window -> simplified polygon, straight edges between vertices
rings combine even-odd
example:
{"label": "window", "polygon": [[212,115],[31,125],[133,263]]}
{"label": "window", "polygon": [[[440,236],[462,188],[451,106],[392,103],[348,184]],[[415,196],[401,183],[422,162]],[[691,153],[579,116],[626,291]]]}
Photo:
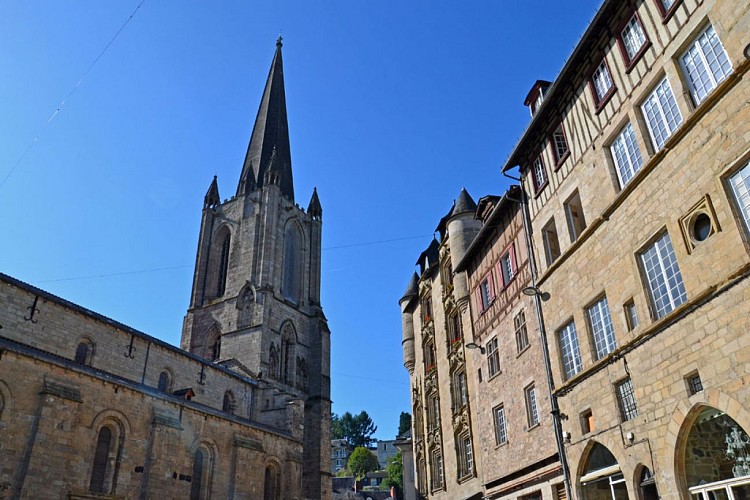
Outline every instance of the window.
{"label": "window", "polygon": [[740,169],[740,170],[730,177],[729,182],[732,188],[733,193],[746,227],[746,229],[750,230],[750,163],[748,163]]}
{"label": "window", "polygon": [[302,297],[303,279],[303,253],[304,239],[302,231],[299,224],[294,220],[290,220],[286,225],[284,232],[284,250],[282,274],[282,294],[284,298],[297,305]]}
{"label": "window", "polygon": [[464,407],[468,402],[467,383],[465,371],[461,371],[457,372],[454,372],[452,378],[452,385],[453,407],[454,413]]}
{"label": "window", "polygon": [[517,348],[517,352],[519,353],[525,350],[529,345],[528,335],[526,325],[525,318],[525,314],[522,309],[519,313],[514,316],[514,325],[516,342]]}
{"label": "window", "polygon": [[103,427],[99,430],[95,451],[92,470],[89,487],[89,493],[105,493],[105,481],[107,474],[107,468],[109,460],[109,456],[112,439],[112,431],[107,427]]}
{"label": "window", "polygon": [[496,444],[500,445],[504,444],[508,442],[507,426],[505,413],[503,404],[493,409],[495,429]]}
{"label": "window", "polygon": [[548,181],[546,172],[543,160],[541,154],[534,159],[532,166],[532,181],[534,188],[536,194],[540,193],[542,189],[546,186]]}
{"label": "window", "polygon": [[556,165],[560,165],[567,157],[569,153],[566,137],[562,123],[554,130],[551,140]]}
{"label": "window", "polygon": [[443,488],[444,481],[442,453],[438,450],[434,450],[432,454],[432,468],[431,472],[432,478],[432,490],[435,490]]}
{"label": "window", "polygon": [[582,365],[579,344],[575,324],[571,321],[558,332],[558,337],[562,360],[564,378],[568,379],[576,374],[582,369]]}
{"label": "window", "polygon": [[629,122],[622,130],[610,147],[617,172],[621,187],[624,187],[630,180],[640,169],[643,163],[641,155],[632,125]]}
{"label": "window", "polygon": [[447,321],[448,338],[450,345],[457,345],[461,341],[462,337],[462,332],[460,320],[460,317],[457,311],[453,311],[453,312],[449,314]]}
{"label": "window", "polygon": [[532,493],[524,495],[520,497],[519,496],[519,500],[543,500],[543,497],[540,490]]}
{"label": "window", "polygon": [[637,14],[634,13],[620,33],[620,37],[618,41],[622,50],[626,63],[629,67],[634,62],[647,45],[647,38],[641,22]]}
{"label": "window", "polygon": [[432,301],[430,295],[426,295],[422,298],[421,303],[422,321],[423,325],[427,323],[431,320],[432,316]]}
{"label": "window", "polygon": [[640,256],[652,303],[656,320],[661,318],[686,301],[686,293],[682,278],[668,233],[665,233],[652,245],[643,252]]}
{"label": "window", "polygon": [[700,104],[712,90],[732,72],[732,67],[727,55],[713,27],[709,24],[696,38],[690,45],[680,58],[680,64],[688,82],[693,100],[696,105]]}
{"label": "window", "polygon": [[561,255],[558,236],[554,219],[554,217],[542,230],[542,235],[546,260],[548,267]]}
{"label": "window", "polygon": [[564,207],[571,243],[577,240],[586,227],[586,223],[582,207],[580,196],[578,190],[564,203]]}
{"label": "window", "polygon": [[225,413],[234,414],[236,409],[236,401],[234,396],[231,391],[226,391],[224,395],[222,409]]}
{"label": "window", "polygon": [[635,418],[638,414],[632,382],[630,378],[627,378],[616,384],[616,391],[618,403],[622,420],[625,421]]}
{"label": "window", "polygon": [[84,365],[88,364],[89,344],[84,341],[79,343],[76,350],[75,359],[75,363],[79,364]]}
{"label": "window", "polygon": [[278,467],[274,464],[267,464],[264,475],[263,494],[263,500],[279,500],[281,495],[281,475]]}
{"label": "window", "polygon": [[525,399],[527,415],[528,429],[530,429],[540,423],[537,403],[537,399],[536,394],[535,387],[533,384],[524,389],[525,395]]}
{"label": "window", "polygon": [[490,379],[491,378],[500,373],[499,362],[499,356],[498,341],[496,337],[489,341],[486,345],[486,352],[488,364],[488,369]]}
{"label": "window", "polygon": [[220,253],[217,280],[216,297],[220,297],[223,296],[226,288],[226,283],[228,268],[228,263],[229,257],[231,236],[228,230],[227,230],[223,238],[220,249]]}
{"label": "window", "polygon": [[428,340],[424,345],[423,351],[425,367],[425,372],[428,374],[436,369],[436,359],[435,355],[434,346],[432,340]]}
{"label": "window", "polygon": [[623,306],[627,325],[628,331],[632,331],[638,326],[639,322],[636,308],[633,300],[632,299]]}
{"label": "window", "polygon": [[171,388],[171,378],[170,374],[168,370],[163,370],[160,374],[158,382],[158,391],[163,392],[169,393]]}
{"label": "window", "polygon": [[458,463],[458,477],[463,478],[472,474],[473,474],[473,450],[470,436],[467,434],[458,437],[457,441]]}
{"label": "window", "polygon": [[504,287],[508,286],[513,278],[515,277],[516,271],[515,252],[512,244],[500,259],[499,264]]}
{"label": "window", "polygon": [[688,393],[692,396],[703,391],[703,386],[702,381],[699,374],[696,372],[686,377],[685,380],[688,389]]}
{"label": "window", "polygon": [[436,394],[432,394],[428,396],[427,417],[427,424],[428,430],[432,430],[438,427],[439,423],[439,401]]}
{"label": "window", "polygon": [[682,117],[677,105],[670,85],[666,77],[657,86],[655,90],[650,94],[641,106],[653,142],[654,150],[660,150],[663,146],[667,139],[679,126],[682,122]]}
{"label": "window", "polygon": [[596,353],[596,359],[600,359],[610,353],[616,348],[616,344],[607,299],[604,297],[587,309],[587,313],[594,341]]}
{"label": "window", "polygon": [[614,90],[614,86],[606,61],[604,58],[591,76],[591,84],[593,88],[597,106],[601,106]]}
{"label": "window", "polygon": [[587,434],[595,430],[595,426],[592,411],[590,410],[586,410],[580,414],[580,419],[582,434]]}
{"label": "window", "polygon": [[478,298],[480,309],[481,311],[485,311],[492,303],[495,297],[492,275],[490,272],[485,277],[481,282],[478,288]]}

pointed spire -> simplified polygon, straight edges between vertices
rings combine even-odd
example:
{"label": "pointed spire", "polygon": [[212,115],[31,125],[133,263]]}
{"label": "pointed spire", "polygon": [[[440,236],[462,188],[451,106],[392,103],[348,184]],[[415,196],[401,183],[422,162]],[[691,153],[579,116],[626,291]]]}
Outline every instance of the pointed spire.
{"label": "pointed spire", "polygon": [[252,169],[254,180],[258,187],[263,187],[266,179],[266,171],[271,163],[271,155],[276,149],[276,168],[278,172],[278,182],[283,195],[294,201],[294,195],[289,137],[285,96],[282,55],[282,40],[280,36],[276,43],[276,49],[260,104],[244,163],[237,194],[242,194],[243,189],[242,180],[249,178],[248,171]]}
{"label": "pointed spire", "polygon": [[249,168],[243,172],[243,175],[240,179],[240,183],[238,188],[237,196],[254,191],[256,189],[257,185],[253,168],[252,167],[252,161],[251,163],[251,168]]}
{"label": "pointed spire", "polygon": [[314,187],[313,193],[307,209],[307,213],[315,220],[322,220],[322,209],[317,192],[317,188]]}
{"label": "pointed spire", "polygon": [[465,188],[462,189],[451,213],[451,217],[466,212],[472,212],[476,211],[477,207],[476,203],[469,194]]}
{"label": "pointed spire", "polygon": [[400,303],[404,301],[412,298],[418,295],[418,284],[419,278],[418,273],[414,272],[410,280],[406,290],[399,302]]}
{"label": "pointed spire", "polygon": [[215,175],[206,194],[204,198],[204,209],[209,208],[214,209],[220,202],[220,197],[218,187],[217,176]]}

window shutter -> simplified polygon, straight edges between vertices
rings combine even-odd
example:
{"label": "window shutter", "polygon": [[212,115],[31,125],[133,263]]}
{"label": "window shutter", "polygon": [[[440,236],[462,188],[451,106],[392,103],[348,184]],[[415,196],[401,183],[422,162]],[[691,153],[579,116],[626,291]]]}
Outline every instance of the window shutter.
{"label": "window shutter", "polygon": [[517,267],[515,251],[513,242],[509,249],[510,260],[511,262],[511,268],[513,272],[514,276],[515,275],[517,271]]}
{"label": "window shutter", "polygon": [[489,296],[490,302],[494,301],[495,297],[495,289],[493,276],[491,272],[490,272],[488,276],[488,284]]}
{"label": "window shutter", "polygon": [[481,292],[481,282],[480,285],[475,291],[475,299],[477,311],[482,312],[484,309],[482,301]]}

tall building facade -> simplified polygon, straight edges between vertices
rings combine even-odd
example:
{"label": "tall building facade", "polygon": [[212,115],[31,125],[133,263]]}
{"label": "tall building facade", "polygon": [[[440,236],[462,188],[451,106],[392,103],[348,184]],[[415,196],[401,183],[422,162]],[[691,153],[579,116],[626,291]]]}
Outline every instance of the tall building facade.
{"label": "tall building facade", "polygon": [[724,0],[648,0],[628,2],[606,0],[601,7],[554,83],[539,81],[529,96],[532,120],[504,166],[506,172],[519,166],[528,199],[534,253],[539,264],[538,291],[548,294],[543,310],[574,496],[587,499],[746,498],[750,495],[750,333],[750,244],[748,193],[750,174],[750,88],[748,84],[750,3]]}
{"label": "tall building facade", "polygon": [[221,364],[238,364],[261,381],[259,399],[260,411],[272,410],[298,398],[304,402],[303,494],[310,498],[322,498],[330,494],[330,332],[320,304],[322,209],[315,189],[306,210],[295,203],[285,96],[281,43],[279,38],[235,195],[222,203],[215,177],[205,196],[190,306],[185,317],[181,345],[183,349]]}

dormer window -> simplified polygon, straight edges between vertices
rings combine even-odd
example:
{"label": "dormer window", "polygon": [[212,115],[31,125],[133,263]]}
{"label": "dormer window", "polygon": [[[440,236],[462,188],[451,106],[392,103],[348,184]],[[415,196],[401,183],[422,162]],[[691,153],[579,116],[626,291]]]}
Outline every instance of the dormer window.
{"label": "dormer window", "polygon": [[543,80],[537,80],[524,101],[524,105],[528,106],[530,110],[530,114],[534,116],[536,112],[540,107],[543,101],[546,96],[551,83]]}

